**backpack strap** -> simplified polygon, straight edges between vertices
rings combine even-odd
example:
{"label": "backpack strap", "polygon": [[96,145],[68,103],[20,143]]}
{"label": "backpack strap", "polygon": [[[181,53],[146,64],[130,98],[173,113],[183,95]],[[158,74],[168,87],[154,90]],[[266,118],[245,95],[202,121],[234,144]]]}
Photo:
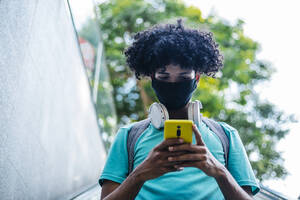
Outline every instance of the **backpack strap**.
{"label": "backpack strap", "polygon": [[147,118],[147,119],[137,122],[132,126],[128,133],[127,139],[127,143],[128,161],[128,175],[133,171],[134,157],[134,148],[137,141],[137,140],[140,136],[146,129],[149,126],[150,122],[150,118]]}
{"label": "backpack strap", "polygon": [[223,128],[220,124],[213,120],[205,117],[202,117],[202,120],[211,130],[213,132],[218,136],[221,141],[223,147],[225,162],[226,169],[228,166],[228,159],[229,145],[229,141],[228,137],[225,132]]}

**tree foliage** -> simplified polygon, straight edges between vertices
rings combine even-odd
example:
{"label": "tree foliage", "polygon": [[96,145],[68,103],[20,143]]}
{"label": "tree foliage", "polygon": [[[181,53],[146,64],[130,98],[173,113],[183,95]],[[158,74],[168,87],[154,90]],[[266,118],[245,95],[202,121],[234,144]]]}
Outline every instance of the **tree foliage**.
{"label": "tree foliage", "polygon": [[254,87],[269,79],[274,71],[270,64],[255,57],[260,47],[258,43],[246,36],[243,31],[243,21],[239,20],[233,25],[218,17],[214,16],[203,18],[199,9],[192,6],[187,6],[180,0],[111,0],[99,5],[100,15],[100,27],[103,37],[106,54],[106,60],[114,89],[114,100],[116,104],[119,125],[126,124],[133,120],[139,120],[145,118],[147,114],[147,109],[156,99],[149,80],[137,81],[126,66],[125,57],[123,53],[124,49],[132,43],[133,35],[137,32],[159,23],[175,23],[177,18],[183,18],[185,26],[214,32],[215,40],[219,43],[225,59],[223,71],[217,74],[217,78],[202,77],[193,98],[201,101],[203,105],[202,113],[206,116],[228,123],[238,130],[257,178],[261,180],[277,177],[284,177],[287,173],[283,166],[283,159],[280,153],[275,151],[275,144],[289,132],[283,126],[293,120],[268,102],[260,100],[259,95],[255,92]]}

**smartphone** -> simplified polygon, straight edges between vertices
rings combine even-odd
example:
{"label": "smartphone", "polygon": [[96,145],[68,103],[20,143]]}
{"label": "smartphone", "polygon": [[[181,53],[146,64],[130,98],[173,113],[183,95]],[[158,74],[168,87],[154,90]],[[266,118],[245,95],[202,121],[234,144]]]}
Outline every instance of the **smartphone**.
{"label": "smartphone", "polygon": [[164,139],[173,138],[181,138],[187,143],[192,143],[192,138],[193,132],[192,128],[193,122],[192,120],[167,120],[165,121],[164,130]]}

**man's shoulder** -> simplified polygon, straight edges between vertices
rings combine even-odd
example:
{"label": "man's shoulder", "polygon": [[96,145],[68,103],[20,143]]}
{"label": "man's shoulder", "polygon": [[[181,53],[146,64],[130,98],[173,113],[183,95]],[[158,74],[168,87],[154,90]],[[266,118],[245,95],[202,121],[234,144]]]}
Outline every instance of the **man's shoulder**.
{"label": "man's shoulder", "polygon": [[210,118],[206,118],[204,121],[203,119],[201,124],[204,124],[206,128],[216,133],[217,132],[223,134],[225,131],[225,133],[228,137],[232,134],[235,134],[239,132],[232,126],[225,122],[216,120]]}
{"label": "man's shoulder", "polygon": [[215,121],[215,123],[216,123],[221,126],[219,127],[222,128],[229,141],[232,140],[234,140],[240,137],[238,132],[236,128],[234,128],[231,124],[230,126],[227,122],[221,121]]}
{"label": "man's shoulder", "polygon": [[[128,134],[131,130],[136,129],[138,129],[142,127],[142,126],[147,127],[149,126],[150,122],[150,120],[146,119],[138,121],[127,123],[129,124],[123,125],[119,128],[119,129],[118,133],[122,132],[124,134]],[[135,130],[134,132],[136,132]]]}
{"label": "man's shoulder", "polygon": [[130,123],[122,125],[119,127],[119,131],[127,131],[127,132],[138,122],[130,122]]}
{"label": "man's shoulder", "polygon": [[236,128],[232,126],[225,122],[218,122],[223,128],[231,144],[233,143],[240,144],[242,146],[244,146],[242,141],[241,140],[240,134]]}
{"label": "man's shoulder", "polygon": [[227,134],[236,134],[238,132],[237,129],[236,129],[232,126],[225,122],[220,121],[216,122],[221,125],[221,126],[224,130],[226,133]]}

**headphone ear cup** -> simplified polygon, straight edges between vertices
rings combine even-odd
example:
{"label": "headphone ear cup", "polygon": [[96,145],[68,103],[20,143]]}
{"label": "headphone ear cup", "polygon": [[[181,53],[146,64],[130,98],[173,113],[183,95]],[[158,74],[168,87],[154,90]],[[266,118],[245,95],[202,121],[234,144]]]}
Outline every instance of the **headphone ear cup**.
{"label": "headphone ear cup", "polygon": [[194,110],[193,108],[194,112],[193,110],[194,116],[193,114],[194,123],[198,125],[200,125],[201,120],[200,107],[202,106],[200,102],[201,101],[195,101],[194,104]]}
{"label": "headphone ear cup", "polygon": [[203,107],[201,101],[197,100],[194,101],[197,102],[197,103],[199,107],[199,112]]}
{"label": "headphone ear cup", "polygon": [[193,102],[189,102],[188,109],[188,119],[193,121]]}
{"label": "headphone ear cup", "polygon": [[149,109],[149,117],[153,126],[158,129],[162,128],[164,125],[165,120],[168,120],[169,118],[169,116],[167,110],[164,105],[155,102],[155,103],[152,104]]}

